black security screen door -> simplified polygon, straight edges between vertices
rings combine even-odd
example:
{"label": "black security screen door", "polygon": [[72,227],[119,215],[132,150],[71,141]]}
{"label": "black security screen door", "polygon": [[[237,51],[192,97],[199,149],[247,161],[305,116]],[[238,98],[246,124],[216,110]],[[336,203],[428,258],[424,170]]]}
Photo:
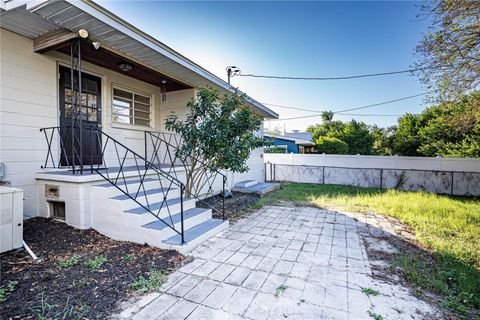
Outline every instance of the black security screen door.
{"label": "black security screen door", "polygon": [[[82,143],[83,165],[98,164],[102,164],[101,153],[101,141],[99,141],[101,135],[97,135],[91,127],[101,127],[101,79],[99,78],[82,72],[81,78],[82,80],[82,85],[80,101],[81,110],[82,128],[75,127],[77,137],[79,134],[78,130],[82,130]],[[64,146],[65,150],[61,154],[61,166],[68,166],[72,164],[72,113],[71,68],[60,67],[60,72],[59,95],[61,136],[64,137]]]}

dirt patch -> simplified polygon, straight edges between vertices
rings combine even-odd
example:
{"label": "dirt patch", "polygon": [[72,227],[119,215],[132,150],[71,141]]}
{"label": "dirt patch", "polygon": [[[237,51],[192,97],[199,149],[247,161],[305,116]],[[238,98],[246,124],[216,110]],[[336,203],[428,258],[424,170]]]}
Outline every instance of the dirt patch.
{"label": "dirt patch", "polygon": [[1,287],[13,289],[7,291],[4,301],[0,303],[0,319],[104,319],[117,310],[119,303],[140,293],[138,286],[135,291],[131,285],[141,277],[151,279],[152,273],[166,275],[181,265],[184,257],[174,250],[164,250],[143,245],[113,240],[102,235],[91,229],[87,230],[75,229],[61,222],[43,218],[35,218],[24,222],[24,238],[34,252],[41,260],[35,263],[25,251],[12,252],[1,256]]}
{"label": "dirt patch", "polygon": [[[262,196],[255,194],[251,193],[247,193],[233,192],[231,197],[225,199],[225,204],[226,218],[232,223],[246,216],[256,210],[255,206]],[[210,205],[221,210],[222,206],[222,197],[219,195],[215,195],[217,196],[210,197],[202,201],[197,202],[197,207],[208,208],[210,207],[207,205]],[[222,218],[220,212],[213,211],[213,218]]]}
{"label": "dirt patch", "polygon": [[[371,266],[373,278],[389,283],[395,284],[399,284],[410,289],[414,295],[437,306],[437,314],[427,316],[430,319],[461,319],[461,316],[447,309],[442,306],[442,297],[434,293],[415,286],[406,278],[402,270],[398,265],[397,259],[401,256],[406,257],[411,257],[422,261],[433,268],[436,262],[433,253],[426,248],[417,241],[411,228],[397,219],[378,215],[374,213],[369,213],[368,215],[382,221],[382,228],[374,227],[368,227],[370,230],[364,230],[361,234]],[[386,228],[389,232],[383,232]]]}

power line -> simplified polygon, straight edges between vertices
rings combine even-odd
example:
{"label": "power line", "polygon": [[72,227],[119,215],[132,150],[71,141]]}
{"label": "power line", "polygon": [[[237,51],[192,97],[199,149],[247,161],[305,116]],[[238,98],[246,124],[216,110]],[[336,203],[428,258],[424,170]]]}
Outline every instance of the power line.
{"label": "power line", "polygon": [[[332,112],[335,114],[341,114],[344,112],[363,109],[392,103],[409,99],[425,95],[429,93],[430,92],[427,92],[423,93],[414,95],[386,101],[378,103],[363,106],[351,108],[346,109]],[[282,106],[266,103],[263,104],[287,108],[297,109],[301,109],[304,111],[316,112],[320,112],[321,113],[316,113],[318,114],[295,117],[279,119],[273,119],[270,121],[279,121],[292,120],[308,118],[321,116],[323,112],[318,111],[320,110],[312,110],[293,107],[287,106]]]}
{"label": "power line", "polygon": [[343,80],[363,78],[381,76],[393,75],[407,73],[411,73],[417,71],[423,70],[426,68],[417,68],[415,69],[410,69],[395,71],[378,73],[366,74],[355,75],[336,77],[305,77],[285,76],[269,75],[247,74],[243,74],[239,73],[235,76],[247,77],[262,78],[274,79],[287,80],[313,80],[320,81],[339,80]]}
{"label": "power line", "polygon": [[[397,99],[387,101],[375,104],[349,109],[334,112],[334,113],[338,113],[356,110],[359,109],[367,108],[376,106],[395,102],[413,98],[425,95],[429,93],[429,92],[419,94],[405,97]],[[262,104],[270,106],[288,109],[298,110],[302,111],[313,112],[317,113],[321,111],[318,110],[310,109],[296,107],[283,105],[273,104],[265,102],[262,102]],[[328,107],[319,107],[322,109],[326,109]]]}
{"label": "power line", "polygon": [[395,117],[399,117],[402,115],[398,114],[370,114],[352,113],[338,113],[338,115],[358,116],[384,116],[388,117],[389,116]]}

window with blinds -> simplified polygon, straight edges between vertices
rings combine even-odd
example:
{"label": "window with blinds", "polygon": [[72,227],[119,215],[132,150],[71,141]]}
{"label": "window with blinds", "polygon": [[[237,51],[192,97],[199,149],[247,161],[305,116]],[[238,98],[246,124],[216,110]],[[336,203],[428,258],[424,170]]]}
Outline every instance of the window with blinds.
{"label": "window with blinds", "polygon": [[127,124],[143,126],[150,126],[151,112],[151,97],[131,91],[125,89],[113,88],[113,99],[112,103],[113,121],[120,124]]}

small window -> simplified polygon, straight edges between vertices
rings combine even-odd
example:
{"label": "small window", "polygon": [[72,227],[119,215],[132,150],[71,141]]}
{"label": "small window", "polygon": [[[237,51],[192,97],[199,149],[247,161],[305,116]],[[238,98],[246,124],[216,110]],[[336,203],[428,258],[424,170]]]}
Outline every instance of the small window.
{"label": "small window", "polygon": [[53,218],[65,221],[66,214],[65,211],[65,203],[63,202],[54,201],[50,201],[50,209],[51,215]]}
{"label": "small window", "polygon": [[151,97],[122,89],[114,88],[113,91],[113,100],[112,104],[113,120],[115,123],[136,125],[145,126],[150,126],[151,114]]}

